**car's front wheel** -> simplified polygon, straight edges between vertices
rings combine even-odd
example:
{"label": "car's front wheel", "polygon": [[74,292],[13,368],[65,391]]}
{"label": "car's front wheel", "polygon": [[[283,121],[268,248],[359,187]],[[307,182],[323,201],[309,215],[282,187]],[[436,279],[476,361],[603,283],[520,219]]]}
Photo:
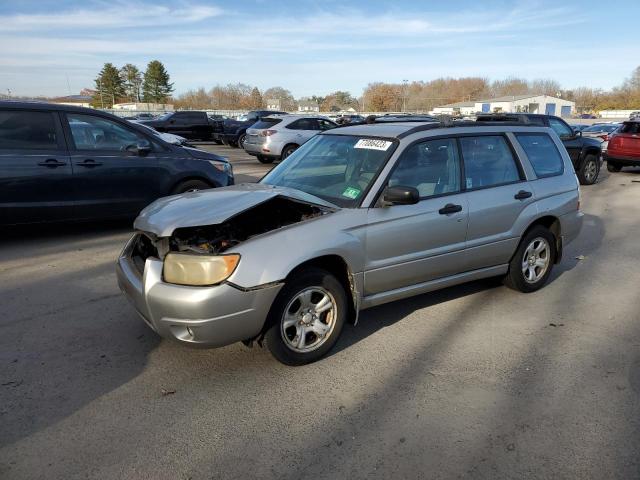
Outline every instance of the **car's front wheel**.
{"label": "car's front wheel", "polygon": [[246,139],[246,135],[247,134],[243,133],[238,138],[237,144],[239,148],[244,148],[244,146]]}
{"label": "car's front wheel", "polygon": [[592,154],[588,154],[585,158],[580,169],[579,168],[578,174],[579,180],[581,184],[586,185],[590,185],[594,184],[597,180],[599,173],[600,167],[600,163],[596,155]]}
{"label": "car's front wheel", "polygon": [[509,269],[504,281],[507,286],[516,290],[526,293],[533,292],[543,287],[549,277],[556,258],[556,244],[554,236],[547,228],[539,225],[532,228],[522,239],[518,248],[509,265]]}
{"label": "car's front wheel", "polygon": [[180,194],[188,192],[193,192],[201,190],[210,189],[211,185],[204,181],[195,179],[193,180],[188,180],[180,183],[172,190],[172,194]]}
{"label": "car's front wheel", "polygon": [[302,365],[316,361],[325,355],[335,344],[342,330],[347,314],[347,299],[345,289],[335,276],[324,270],[316,268],[311,268],[293,275],[286,283],[274,302],[268,317],[269,327],[264,338],[267,347],[275,358],[286,365]]}

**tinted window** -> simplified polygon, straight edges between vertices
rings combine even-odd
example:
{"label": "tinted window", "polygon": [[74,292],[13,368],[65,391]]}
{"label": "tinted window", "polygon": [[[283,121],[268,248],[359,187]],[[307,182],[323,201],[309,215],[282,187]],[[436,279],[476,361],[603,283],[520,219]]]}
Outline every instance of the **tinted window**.
{"label": "tinted window", "polygon": [[277,119],[263,118],[255,123],[251,128],[256,129],[267,129],[281,122],[282,121],[281,119]]}
{"label": "tinted window", "polygon": [[545,177],[562,174],[563,170],[563,161],[559,152],[551,138],[545,134],[515,134],[518,140],[525,152],[535,172],[538,177]]}
{"label": "tinted window", "polygon": [[11,111],[2,110],[0,113],[0,149],[28,149],[37,150],[58,149],[56,132],[53,114],[50,112],[36,112],[15,110]]}
{"label": "tinted window", "polygon": [[620,133],[632,134],[636,134],[640,133],[640,122],[628,122],[623,124],[623,125],[620,129]]}
{"label": "tinted window", "polygon": [[414,187],[419,191],[421,198],[448,193],[460,191],[460,165],[459,156],[455,139],[438,139],[415,144],[406,149],[402,155],[388,182],[390,186],[400,185]]}
{"label": "tinted window", "polygon": [[317,123],[315,119],[303,118],[290,123],[286,128],[290,129],[301,130],[318,130],[319,128]]}
{"label": "tinted window", "polygon": [[503,136],[481,136],[479,137],[461,137],[460,142],[464,161],[466,189],[472,189],[493,186],[515,182],[520,180],[520,175],[512,153]]}
{"label": "tinted window", "polygon": [[336,124],[326,120],[320,119],[316,121],[318,121],[320,128],[320,130],[328,130],[336,127]]}
{"label": "tinted window", "polygon": [[97,116],[78,114],[68,114],[67,117],[76,149],[83,150],[124,151],[128,147],[142,143],[149,143],[146,138],[134,131],[126,128],[118,123]]}
{"label": "tinted window", "polygon": [[549,125],[557,134],[561,138],[572,137],[574,134],[571,128],[567,124],[562,121],[555,118],[549,118]]}

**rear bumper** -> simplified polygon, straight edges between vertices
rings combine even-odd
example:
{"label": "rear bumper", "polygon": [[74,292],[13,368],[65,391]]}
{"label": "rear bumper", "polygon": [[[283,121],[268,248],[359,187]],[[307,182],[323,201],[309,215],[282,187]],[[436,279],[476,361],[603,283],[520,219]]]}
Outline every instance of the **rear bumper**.
{"label": "rear bumper", "polygon": [[579,234],[582,228],[584,219],[584,214],[580,211],[577,210],[560,216],[561,233],[562,241],[562,245],[565,246],[573,241]]}
{"label": "rear bumper", "polygon": [[162,279],[162,261],[151,257],[146,259],[142,274],[134,263],[131,254],[136,235],[129,242],[118,259],[116,268],[119,287],[148,326],[164,338],[168,338],[193,347],[219,347],[254,337],[260,333],[270,308],[282,284],[272,284],[262,287],[250,289],[244,289],[225,283],[210,287],[191,287],[165,283]]}
{"label": "rear bumper", "polygon": [[612,154],[608,152],[603,155],[603,156],[606,161],[614,162],[619,165],[626,166],[640,166],[640,155],[636,156]]}

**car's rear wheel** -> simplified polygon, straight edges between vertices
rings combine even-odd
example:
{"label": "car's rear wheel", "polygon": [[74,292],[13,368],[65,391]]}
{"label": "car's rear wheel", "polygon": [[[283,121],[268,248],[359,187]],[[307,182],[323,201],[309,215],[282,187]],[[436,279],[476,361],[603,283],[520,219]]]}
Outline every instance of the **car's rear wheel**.
{"label": "car's rear wheel", "polygon": [[274,159],[273,157],[269,157],[262,155],[258,155],[257,158],[260,163],[267,164],[273,163]]}
{"label": "car's rear wheel", "polygon": [[607,161],[607,170],[610,172],[616,173],[621,171],[621,165],[615,163],[610,161]]}
{"label": "car's rear wheel", "polygon": [[283,160],[285,159],[293,153],[298,147],[298,145],[292,145],[286,145],[281,154],[281,159]]}
{"label": "car's rear wheel", "polygon": [[180,183],[172,190],[172,194],[178,194],[208,189],[212,188],[210,184],[202,180],[197,180],[188,180]]}
{"label": "car's rear wheel", "polygon": [[553,234],[545,227],[539,225],[532,228],[523,238],[509,265],[509,269],[504,281],[507,286],[516,290],[526,293],[533,292],[543,287],[549,277],[556,258],[556,242]]}
{"label": "car's rear wheel", "polygon": [[344,325],[347,313],[347,299],[345,289],[335,276],[324,270],[316,268],[310,268],[294,275],[288,280],[276,298],[269,314],[269,328],[266,333],[264,339],[268,349],[275,358],[286,365],[301,365],[313,362],[321,358],[335,345]]}
{"label": "car's rear wheel", "polygon": [[600,164],[598,159],[596,155],[592,154],[588,154],[585,158],[578,172],[579,182],[584,185],[590,185],[594,184],[597,180],[599,173],[600,168]]}

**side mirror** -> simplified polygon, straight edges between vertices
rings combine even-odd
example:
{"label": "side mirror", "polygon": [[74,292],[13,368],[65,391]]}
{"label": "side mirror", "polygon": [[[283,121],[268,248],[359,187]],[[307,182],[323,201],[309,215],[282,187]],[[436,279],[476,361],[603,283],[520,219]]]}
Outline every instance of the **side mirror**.
{"label": "side mirror", "polygon": [[125,148],[127,149],[125,150],[133,154],[144,157],[144,156],[148,155],[151,151],[151,145],[146,143],[139,143],[136,145],[131,145]]}
{"label": "side mirror", "polygon": [[383,194],[383,206],[400,205],[410,205],[418,203],[421,198],[417,189],[413,187],[397,185],[397,186],[387,187]]}

